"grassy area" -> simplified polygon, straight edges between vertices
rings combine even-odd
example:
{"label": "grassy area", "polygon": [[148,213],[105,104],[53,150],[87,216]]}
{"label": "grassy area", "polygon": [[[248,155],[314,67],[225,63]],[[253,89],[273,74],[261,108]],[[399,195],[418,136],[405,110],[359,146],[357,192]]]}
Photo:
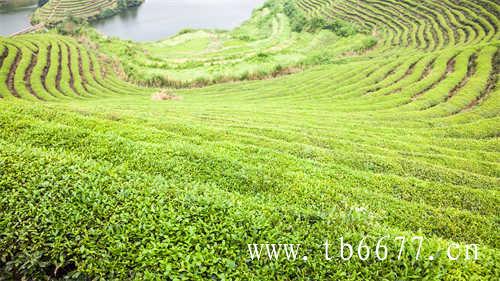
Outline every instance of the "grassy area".
{"label": "grassy area", "polygon": [[309,24],[304,20],[307,30],[296,31],[293,22],[296,13],[305,18],[305,13],[297,8],[291,12],[286,9],[281,0],[272,0],[254,11],[252,17],[240,27],[232,31],[202,30],[185,30],[176,35],[157,42],[141,43],[120,40],[116,38],[104,38],[93,30],[87,30],[86,35],[99,44],[100,51],[120,60],[131,81],[148,86],[178,87],[204,86],[222,82],[263,79],[296,72],[313,65],[325,64],[344,57],[350,57],[354,54],[372,48],[376,42],[376,38],[368,34],[359,32],[355,24],[337,21],[336,24],[344,29],[327,29],[325,24]]}
{"label": "grassy area", "polygon": [[[300,0],[294,2],[303,16],[273,12],[275,0],[257,10],[246,24],[230,32],[190,31],[159,42],[141,44],[102,38],[88,31],[85,36],[70,37],[49,33],[0,39],[0,244],[0,276],[10,279],[197,280],[495,280],[499,274],[500,138],[499,45],[498,18],[494,16],[500,7],[495,1],[384,1],[374,0],[352,1]],[[212,64],[175,68],[170,65],[207,60],[221,65],[221,73],[236,74],[238,69],[268,69],[281,58],[292,65],[305,65],[301,72],[272,79],[217,84],[201,88],[167,89],[177,99],[160,101],[150,98],[160,89],[142,88],[119,79],[136,71],[138,81],[157,70],[181,81],[218,74]],[[251,260],[247,243],[298,243],[308,260],[290,261]],[[381,237],[390,236],[383,244],[389,249],[388,258],[380,262],[373,254],[364,262],[356,256],[344,262],[338,254],[340,236],[356,246],[366,236],[372,251]],[[397,236],[426,238],[418,260],[416,242],[408,243],[399,261]],[[480,244],[479,260],[464,260],[465,244]],[[367,51],[356,53],[352,47],[366,39],[377,38],[377,45]],[[453,243],[461,245],[462,255],[456,262],[447,258],[447,247]],[[292,31],[291,19],[303,21],[313,30]],[[332,242],[332,260],[324,259],[324,241]],[[281,20],[289,23],[269,29],[258,25]],[[357,25],[358,32],[344,37],[336,33]],[[228,63],[235,57],[243,58],[245,54],[256,60]],[[320,52],[326,60],[304,63]],[[146,66],[151,58],[159,65]],[[115,60],[120,59],[124,73]]]}

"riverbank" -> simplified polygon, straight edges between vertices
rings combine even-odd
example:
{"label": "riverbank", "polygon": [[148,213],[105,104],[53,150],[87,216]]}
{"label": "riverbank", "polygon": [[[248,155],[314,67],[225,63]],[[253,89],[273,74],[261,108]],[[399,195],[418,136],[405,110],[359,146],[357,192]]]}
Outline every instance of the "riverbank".
{"label": "riverbank", "polygon": [[111,37],[118,37],[122,39],[145,42],[146,41],[156,41],[161,40],[176,34],[180,31],[187,28],[196,29],[223,29],[228,30],[233,29],[241,25],[246,19],[250,18],[254,9],[263,4],[264,0],[229,1],[227,0],[210,0],[212,1],[198,0],[183,1],[177,0],[148,0],[139,7],[128,9],[116,16],[102,20],[91,22],[93,26],[102,33]]}

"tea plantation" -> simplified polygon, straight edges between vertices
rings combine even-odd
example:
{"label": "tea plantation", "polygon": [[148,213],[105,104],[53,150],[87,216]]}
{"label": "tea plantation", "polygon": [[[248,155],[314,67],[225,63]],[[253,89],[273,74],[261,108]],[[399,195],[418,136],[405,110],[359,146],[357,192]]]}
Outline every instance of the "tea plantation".
{"label": "tea plantation", "polygon": [[43,23],[49,25],[63,21],[66,17],[71,16],[75,18],[88,19],[96,19],[109,17],[128,7],[137,6],[142,4],[143,0],[48,0],[43,6],[36,10],[36,11],[32,17],[32,22],[37,23]]}
{"label": "tea plantation", "polygon": [[[157,43],[137,43],[106,38],[86,27],[73,36],[62,36],[53,31],[0,39],[0,280],[487,280],[497,280],[500,275],[500,101],[499,75],[500,61],[499,2],[492,0],[270,0],[256,10],[250,20],[231,32],[189,30]],[[302,244],[298,260],[251,260],[247,243]],[[339,254],[340,237],[354,246],[354,257],[345,262]],[[379,261],[373,252],[379,239],[386,236],[387,258]],[[465,259],[464,246],[479,244],[478,260]],[[358,245],[363,240],[373,250],[367,260],[358,258]],[[452,243],[460,244],[461,256],[455,261],[446,256]],[[150,98],[162,90],[179,98],[160,101]],[[420,253],[411,238],[415,236],[425,237]],[[398,257],[400,235],[409,241]],[[325,258],[324,241],[331,242],[330,259]]]}

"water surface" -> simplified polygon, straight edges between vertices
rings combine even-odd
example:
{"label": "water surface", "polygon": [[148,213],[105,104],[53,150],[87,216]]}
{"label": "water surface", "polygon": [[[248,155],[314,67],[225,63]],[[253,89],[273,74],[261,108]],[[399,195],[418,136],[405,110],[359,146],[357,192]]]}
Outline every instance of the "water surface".
{"label": "water surface", "polygon": [[32,13],[36,10],[37,6],[37,0],[14,0],[9,2],[5,5],[0,5],[0,36],[6,36],[19,31],[30,26],[30,17]]}
{"label": "water surface", "polygon": [[236,27],[250,17],[252,11],[265,1],[263,0],[147,0],[140,7],[134,8],[117,16],[94,23],[94,26],[104,34],[137,41],[150,41],[159,40],[175,34],[185,28],[207,28],[230,29]]}
{"label": "water surface", "polygon": [[[144,4],[139,7],[130,9],[116,16],[93,23],[95,27],[105,35],[138,41],[150,41],[159,40],[175,34],[185,28],[231,29],[239,25],[251,16],[251,12],[266,0],[146,0]],[[7,6],[0,6],[0,36],[6,36],[30,26],[29,17],[35,11],[37,0],[11,0]]]}

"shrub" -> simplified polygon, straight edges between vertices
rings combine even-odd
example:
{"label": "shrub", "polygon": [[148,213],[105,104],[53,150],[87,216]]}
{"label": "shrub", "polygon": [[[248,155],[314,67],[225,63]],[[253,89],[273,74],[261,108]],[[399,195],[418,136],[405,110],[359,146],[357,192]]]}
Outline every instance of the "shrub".
{"label": "shrub", "polygon": [[102,12],[99,14],[98,18],[107,18],[112,16],[118,13],[117,12],[117,11],[107,8],[109,9],[106,9]]}
{"label": "shrub", "polygon": [[308,26],[307,25],[308,21],[302,12],[298,10],[294,3],[288,1],[284,3],[283,10],[285,14],[290,20],[292,31],[296,32],[300,32],[304,30],[304,27]]}
{"label": "shrub", "polygon": [[324,29],[329,30],[342,37],[346,37],[351,36],[357,33],[358,29],[352,24],[338,19],[332,20],[328,20],[324,18],[314,17],[309,19],[305,16],[301,10],[297,8],[293,2],[288,1],[283,4],[283,11],[287,16],[290,20],[292,31],[297,32],[307,31],[308,32],[316,32],[319,30]]}
{"label": "shrub", "polygon": [[57,24],[56,24],[55,28],[57,32],[63,35],[79,35],[82,30],[82,26],[87,22],[83,19],[75,17],[72,15],[68,15],[63,21]]}

